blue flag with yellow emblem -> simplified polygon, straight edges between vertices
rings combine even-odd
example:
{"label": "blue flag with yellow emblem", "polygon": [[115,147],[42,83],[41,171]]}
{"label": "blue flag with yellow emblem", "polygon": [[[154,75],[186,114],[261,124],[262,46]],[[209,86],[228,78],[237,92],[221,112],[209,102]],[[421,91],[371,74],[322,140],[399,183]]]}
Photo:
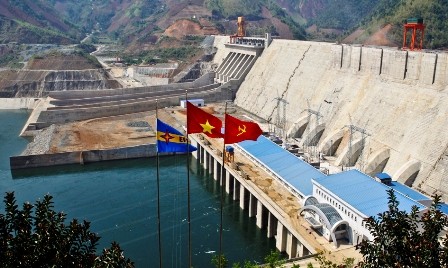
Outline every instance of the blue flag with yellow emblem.
{"label": "blue flag with yellow emblem", "polygon": [[158,119],[157,120],[157,152],[192,152],[197,150],[197,148],[187,143],[187,138],[180,132],[174,128]]}

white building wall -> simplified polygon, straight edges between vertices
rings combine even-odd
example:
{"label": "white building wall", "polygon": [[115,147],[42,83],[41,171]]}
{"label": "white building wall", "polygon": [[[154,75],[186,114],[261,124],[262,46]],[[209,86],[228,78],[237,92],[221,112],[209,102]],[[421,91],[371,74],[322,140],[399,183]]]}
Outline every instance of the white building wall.
{"label": "white building wall", "polygon": [[364,226],[363,219],[367,218],[367,216],[356,210],[352,207],[333,194],[325,188],[319,186],[313,183],[313,196],[317,199],[319,203],[325,203],[329,204],[336,209],[340,215],[342,219],[348,223],[351,229],[351,233],[348,233],[349,238],[351,243],[356,244],[357,242],[356,236],[365,236],[369,239],[374,239],[370,233]]}

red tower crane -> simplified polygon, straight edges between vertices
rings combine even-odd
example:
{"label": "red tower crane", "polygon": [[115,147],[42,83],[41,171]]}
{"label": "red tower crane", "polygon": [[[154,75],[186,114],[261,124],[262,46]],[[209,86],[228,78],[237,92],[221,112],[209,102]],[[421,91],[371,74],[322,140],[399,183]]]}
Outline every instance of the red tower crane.
{"label": "red tower crane", "polygon": [[[403,42],[403,46],[402,49],[407,50],[405,49],[414,50],[421,50],[423,47],[424,32],[425,26],[423,23],[423,19],[421,18],[409,18],[411,19],[407,19],[406,23],[404,26]],[[412,33],[409,46],[408,47],[407,36],[407,32],[412,29]]]}
{"label": "red tower crane", "polygon": [[237,34],[233,35],[230,36],[230,43],[235,43],[236,39],[239,37],[244,37],[246,35],[245,26],[245,22],[244,17],[238,17],[237,26],[238,24]]}

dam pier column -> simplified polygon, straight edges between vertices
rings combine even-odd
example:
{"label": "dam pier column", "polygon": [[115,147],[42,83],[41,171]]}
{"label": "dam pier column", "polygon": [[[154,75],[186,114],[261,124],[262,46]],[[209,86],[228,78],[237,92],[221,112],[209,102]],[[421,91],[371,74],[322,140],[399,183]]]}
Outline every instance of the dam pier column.
{"label": "dam pier column", "polygon": [[276,248],[281,252],[285,252],[286,250],[286,243],[287,237],[286,232],[287,234],[287,230],[279,221],[277,224],[277,233],[275,237],[276,241]]}
{"label": "dam pier column", "polygon": [[209,174],[213,175],[214,177],[214,172],[216,164],[216,160],[210,153],[209,166]]}
{"label": "dam pier column", "polygon": [[234,180],[233,191],[233,199],[234,201],[238,200],[240,195],[240,191],[241,185],[237,179]]}
{"label": "dam pier column", "polygon": [[217,159],[213,159],[214,164],[213,171],[213,177],[216,182],[220,176],[219,176],[221,172],[221,166],[218,161]]}
{"label": "dam pier column", "polygon": [[257,207],[256,220],[256,224],[261,230],[263,227],[263,204],[258,199],[257,203]]}
{"label": "dam pier column", "polygon": [[295,257],[300,257],[304,256],[304,247],[302,243],[298,240],[297,243],[297,256]]}
{"label": "dam pier column", "polygon": [[246,190],[242,184],[240,186],[240,198],[239,196],[240,202],[239,201],[240,205],[240,207],[243,211],[245,209],[245,205],[246,199],[245,201],[246,197],[245,199]]}
{"label": "dam pier column", "polygon": [[200,150],[199,145],[196,141],[192,140],[190,140],[190,143],[191,145],[196,147],[198,149],[195,151],[191,152],[191,154],[194,158],[198,159]]}
{"label": "dam pier column", "polygon": [[289,258],[293,258],[297,257],[297,240],[293,235],[292,233],[288,231],[287,233],[286,250],[287,255],[288,253]]}
{"label": "dam pier column", "polygon": [[206,168],[209,174],[214,171],[213,170],[211,167],[211,163],[213,160],[214,159],[212,155],[208,152],[206,152]]}
{"label": "dam pier column", "polygon": [[204,169],[207,169],[206,163],[207,159],[207,154],[208,156],[207,150],[206,152],[205,148],[202,148],[201,156],[202,154],[201,162]]}
{"label": "dam pier column", "polygon": [[268,212],[268,216],[267,231],[267,237],[270,238],[274,237],[276,234],[277,225],[278,221],[272,213]]}
{"label": "dam pier column", "polygon": [[231,194],[233,193],[234,178],[230,172],[226,170],[226,180],[225,187],[226,193]]}
{"label": "dam pier column", "polygon": [[253,217],[256,216],[257,210],[257,205],[258,201],[254,195],[252,195],[249,191],[249,217]]}

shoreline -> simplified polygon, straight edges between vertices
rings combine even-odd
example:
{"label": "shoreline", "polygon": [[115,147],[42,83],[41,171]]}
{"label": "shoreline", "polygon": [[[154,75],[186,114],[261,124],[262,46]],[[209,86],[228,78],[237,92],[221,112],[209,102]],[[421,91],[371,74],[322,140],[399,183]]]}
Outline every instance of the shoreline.
{"label": "shoreline", "polygon": [[33,110],[41,99],[43,98],[32,98],[29,97],[25,98],[0,98],[0,110],[19,110],[24,109],[29,110]]}
{"label": "shoreline", "polygon": [[[99,162],[113,160],[121,160],[137,158],[144,158],[156,156],[156,144],[146,144],[134,146],[122,147],[108,149],[79,151],[55,153],[48,153],[32,155],[28,155],[10,156],[10,169],[14,170],[44,167],[64,165],[78,164],[82,165],[86,163]],[[168,155],[172,153],[168,153],[163,155]]]}

